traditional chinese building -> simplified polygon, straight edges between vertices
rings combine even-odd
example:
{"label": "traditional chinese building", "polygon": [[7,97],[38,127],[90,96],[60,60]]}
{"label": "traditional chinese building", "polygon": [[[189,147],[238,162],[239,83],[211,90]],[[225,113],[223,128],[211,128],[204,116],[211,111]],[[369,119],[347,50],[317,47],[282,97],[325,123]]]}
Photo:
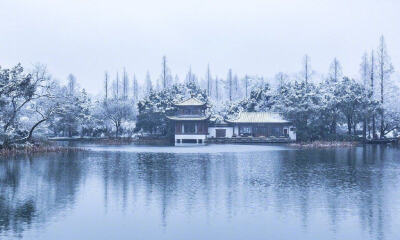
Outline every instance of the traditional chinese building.
{"label": "traditional chinese building", "polygon": [[199,100],[195,98],[191,98],[175,104],[175,107],[177,107],[177,113],[173,116],[166,117],[174,122],[175,130],[175,146],[178,146],[188,144],[205,144],[208,132],[208,121],[209,117],[206,113],[207,106],[206,103]]}
{"label": "traditional chinese building", "polygon": [[291,121],[285,120],[279,113],[269,112],[240,112],[238,117],[230,120],[225,121],[232,124],[233,130],[233,136],[242,137],[282,138],[286,138],[292,141],[296,141],[296,132],[294,127]]}

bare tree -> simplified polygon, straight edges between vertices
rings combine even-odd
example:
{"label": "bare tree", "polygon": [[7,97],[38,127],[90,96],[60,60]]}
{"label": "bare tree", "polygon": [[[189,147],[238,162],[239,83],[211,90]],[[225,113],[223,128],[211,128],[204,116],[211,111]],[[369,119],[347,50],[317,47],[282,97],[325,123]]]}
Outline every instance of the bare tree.
{"label": "bare tree", "polygon": [[310,80],[312,75],[312,71],[310,61],[310,57],[306,54],[303,59],[303,68],[302,73],[303,79],[306,85],[307,86]]}
{"label": "bare tree", "polygon": [[244,79],[245,91],[245,96],[247,99],[248,95],[249,82],[249,78],[247,74],[246,74]]}
{"label": "bare tree", "polygon": [[[361,81],[363,84],[365,88],[366,88],[368,84],[370,67],[369,65],[368,54],[367,55],[366,51],[362,57],[362,61],[360,65],[360,69]],[[363,120],[363,139],[366,139],[367,133],[367,127],[369,124],[368,116],[365,116]]]}
{"label": "bare tree", "polygon": [[125,67],[123,70],[123,75],[122,84],[123,90],[122,97],[125,101],[128,97],[129,81]]}
{"label": "bare tree", "polygon": [[288,79],[289,78],[288,75],[282,72],[280,72],[276,74],[275,77],[275,78],[278,83],[278,89],[282,89],[281,88],[285,83]]}
{"label": "bare tree", "polygon": [[233,88],[234,94],[233,94],[235,97],[236,98],[240,97],[241,93],[240,95],[239,86],[239,79],[237,75],[235,74],[233,78]]}
{"label": "bare tree", "polygon": [[192,72],[191,66],[190,66],[188,71],[186,75],[185,82],[188,83],[193,84],[197,84],[197,79],[196,75]]}
{"label": "bare tree", "polygon": [[380,137],[384,137],[385,133],[384,109],[383,105],[384,105],[384,90],[386,82],[390,79],[390,75],[392,74],[394,70],[389,56],[387,52],[386,44],[385,43],[384,36],[381,36],[380,41],[377,52],[378,58],[377,62],[378,66],[378,77],[380,81],[380,102],[382,106],[380,113],[381,122],[380,123]]}
{"label": "bare tree", "polygon": [[119,90],[119,84],[120,86],[119,79],[119,75],[117,71],[116,76],[116,78],[113,85],[113,91],[114,99],[119,99],[120,95]]}
{"label": "bare tree", "polygon": [[174,83],[177,84],[180,82],[179,77],[176,73],[174,80]]}
{"label": "bare tree", "polygon": [[105,95],[105,100],[109,99],[108,98],[109,81],[109,76],[107,70],[105,73],[104,85]]}
{"label": "bare tree", "polygon": [[[374,84],[375,78],[375,70],[376,66],[374,52],[372,49],[371,53],[370,72],[370,86],[372,94],[371,97],[373,100],[375,97],[375,82]],[[375,113],[373,113],[372,116],[372,135],[373,139],[375,139],[377,138],[376,131],[376,126]]]}
{"label": "bare tree", "polygon": [[68,95],[72,96],[72,94],[73,96],[75,91],[76,85],[76,78],[73,74],[69,74],[68,77]]}
{"label": "bare tree", "polygon": [[108,103],[103,105],[102,114],[104,118],[110,120],[113,124],[115,128],[115,136],[117,139],[120,135],[122,129],[121,128],[123,121],[131,119],[133,115],[133,109],[131,105],[132,104],[127,101],[123,101],[118,99],[113,99],[108,102]]}
{"label": "bare tree", "polygon": [[330,80],[334,82],[338,82],[340,78],[341,78],[343,73],[342,72],[342,68],[340,63],[337,58],[336,59],[335,57],[330,66],[329,76]]}
{"label": "bare tree", "polygon": [[162,88],[167,88],[169,86],[172,79],[172,77],[170,75],[170,71],[167,64],[167,59],[165,55],[162,58],[162,67],[161,76]]}
{"label": "bare tree", "polygon": [[370,67],[368,57],[368,55],[366,51],[362,57],[362,60],[360,65],[360,69],[361,81],[364,85],[365,86],[369,85],[368,84],[369,77],[370,75],[369,70],[370,72]]}
{"label": "bare tree", "polygon": [[153,92],[153,86],[150,75],[149,71],[147,71],[146,76],[146,81],[145,79],[146,85],[146,94],[149,94],[152,90]]}
{"label": "bare tree", "polygon": [[216,101],[219,101],[219,80],[217,75],[215,78],[215,95]]}
{"label": "bare tree", "polygon": [[207,68],[207,72],[206,76],[207,82],[207,95],[210,96],[211,94],[211,83],[212,79],[211,78],[210,67],[208,63]]}
{"label": "bare tree", "polygon": [[227,79],[225,83],[225,84],[227,88],[229,99],[229,101],[232,101],[233,87],[233,82],[232,69],[229,69],[228,72]]}
{"label": "bare tree", "polygon": [[133,94],[132,99],[133,97],[134,102],[137,102],[139,98],[139,89],[138,82],[136,78],[136,77],[135,73],[133,76],[132,85],[132,89],[133,93],[131,94]]}

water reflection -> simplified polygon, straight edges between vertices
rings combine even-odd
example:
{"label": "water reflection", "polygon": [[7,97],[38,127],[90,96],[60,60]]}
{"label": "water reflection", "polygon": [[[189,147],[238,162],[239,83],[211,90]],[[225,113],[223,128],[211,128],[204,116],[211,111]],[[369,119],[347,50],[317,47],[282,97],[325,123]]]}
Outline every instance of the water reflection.
{"label": "water reflection", "polygon": [[[185,153],[95,152],[50,154],[32,157],[21,156],[0,161],[0,236],[23,238],[32,238],[33,229],[40,229],[44,232],[41,236],[46,239],[46,232],[51,230],[53,222],[64,222],[78,210],[85,211],[84,198],[94,204],[100,203],[103,209],[98,209],[104,218],[111,217],[121,225],[125,222],[149,219],[149,226],[155,239],[168,238],[196,230],[205,238],[241,238],[234,232],[247,232],[247,236],[253,239],[263,239],[269,236],[279,236],[283,239],[377,239],[394,239],[400,236],[400,199],[399,181],[400,175],[399,148],[369,146],[351,149],[297,150],[258,152],[214,153]],[[139,228],[137,224],[125,230],[123,237],[134,237]],[[93,214],[87,209],[88,218]],[[65,224],[64,229],[73,227]],[[182,227],[177,233],[176,226]],[[113,226],[107,226],[112,232]],[[99,191],[102,197],[96,196]],[[218,229],[218,237],[214,234]]]}
{"label": "water reflection", "polygon": [[[78,190],[79,184],[84,176],[85,168],[83,161],[78,161],[78,155],[73,153],[65,153],[61,154],[50,154],[34,158],[26,156],[0,160],[0,233],[11,233],[17,236],[22,236],[23,231],[30,228],[33,222],[39,225],[45,223],[53,215],[60,211],[66,210],[70,206],[74,205],[74,200]],[[84,154],[80,154],[79,157],[84,157]]]}

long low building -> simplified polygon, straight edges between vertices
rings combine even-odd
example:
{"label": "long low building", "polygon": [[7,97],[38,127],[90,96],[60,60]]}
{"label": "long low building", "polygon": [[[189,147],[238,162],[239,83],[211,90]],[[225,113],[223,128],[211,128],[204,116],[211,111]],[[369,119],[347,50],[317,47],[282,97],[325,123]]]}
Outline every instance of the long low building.
{"label": "long low building", "polygon": [[229,139],[235,139],[230,142],[275,142],[296,141],[296,130],[292,122],[284,119],[281,114],[272,112],[240,112],[237,117],[231,119],[217,120],[206,114],[207,104],[195,98],[191,98],[175,104],[178,110],[174,116],[168,116],[168,119],[174,122],[175,128],[175,146],[181,146],[191,144],[205,144],[208,140],[224,139],[228,142]]}
{"label": "long low building", "polygon": [[288,138],[291,140],[296,140],[296,133],[295,128],[291,122],[284,119],[281,114],[272,112],[240,112],[237,118],[229,120],[225,120],[233,125],[233,136],[237,136],[246,137],[250,136],[253,137],[275,137],[273,138],[284,137]]}

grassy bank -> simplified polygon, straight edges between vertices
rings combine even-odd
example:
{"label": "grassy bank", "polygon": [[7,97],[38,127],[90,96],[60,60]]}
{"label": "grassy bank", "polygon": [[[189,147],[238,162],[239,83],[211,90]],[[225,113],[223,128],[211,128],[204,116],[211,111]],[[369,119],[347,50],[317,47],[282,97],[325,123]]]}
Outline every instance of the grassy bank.
{"label": "grassy bank", "polygon": [[303,148],[326,148],[345,147],[353,147],[358,145],[359,144],[358,142],[344,141],[316,141],[312,142],[307,142],[293,143],[289,145],[291,146]]}
{"label": "grassy bank", "polygon": [[18,154],[30,154],[39,153],[58,152],[64,152],[73,151],[73,152],[86,150],[82,148],[59,146],[54,144],[46,143],[48,142],[44,143],[26,144],[13,146],[9,148],[4,148],[0,149],[0,156],[8,156]]}

